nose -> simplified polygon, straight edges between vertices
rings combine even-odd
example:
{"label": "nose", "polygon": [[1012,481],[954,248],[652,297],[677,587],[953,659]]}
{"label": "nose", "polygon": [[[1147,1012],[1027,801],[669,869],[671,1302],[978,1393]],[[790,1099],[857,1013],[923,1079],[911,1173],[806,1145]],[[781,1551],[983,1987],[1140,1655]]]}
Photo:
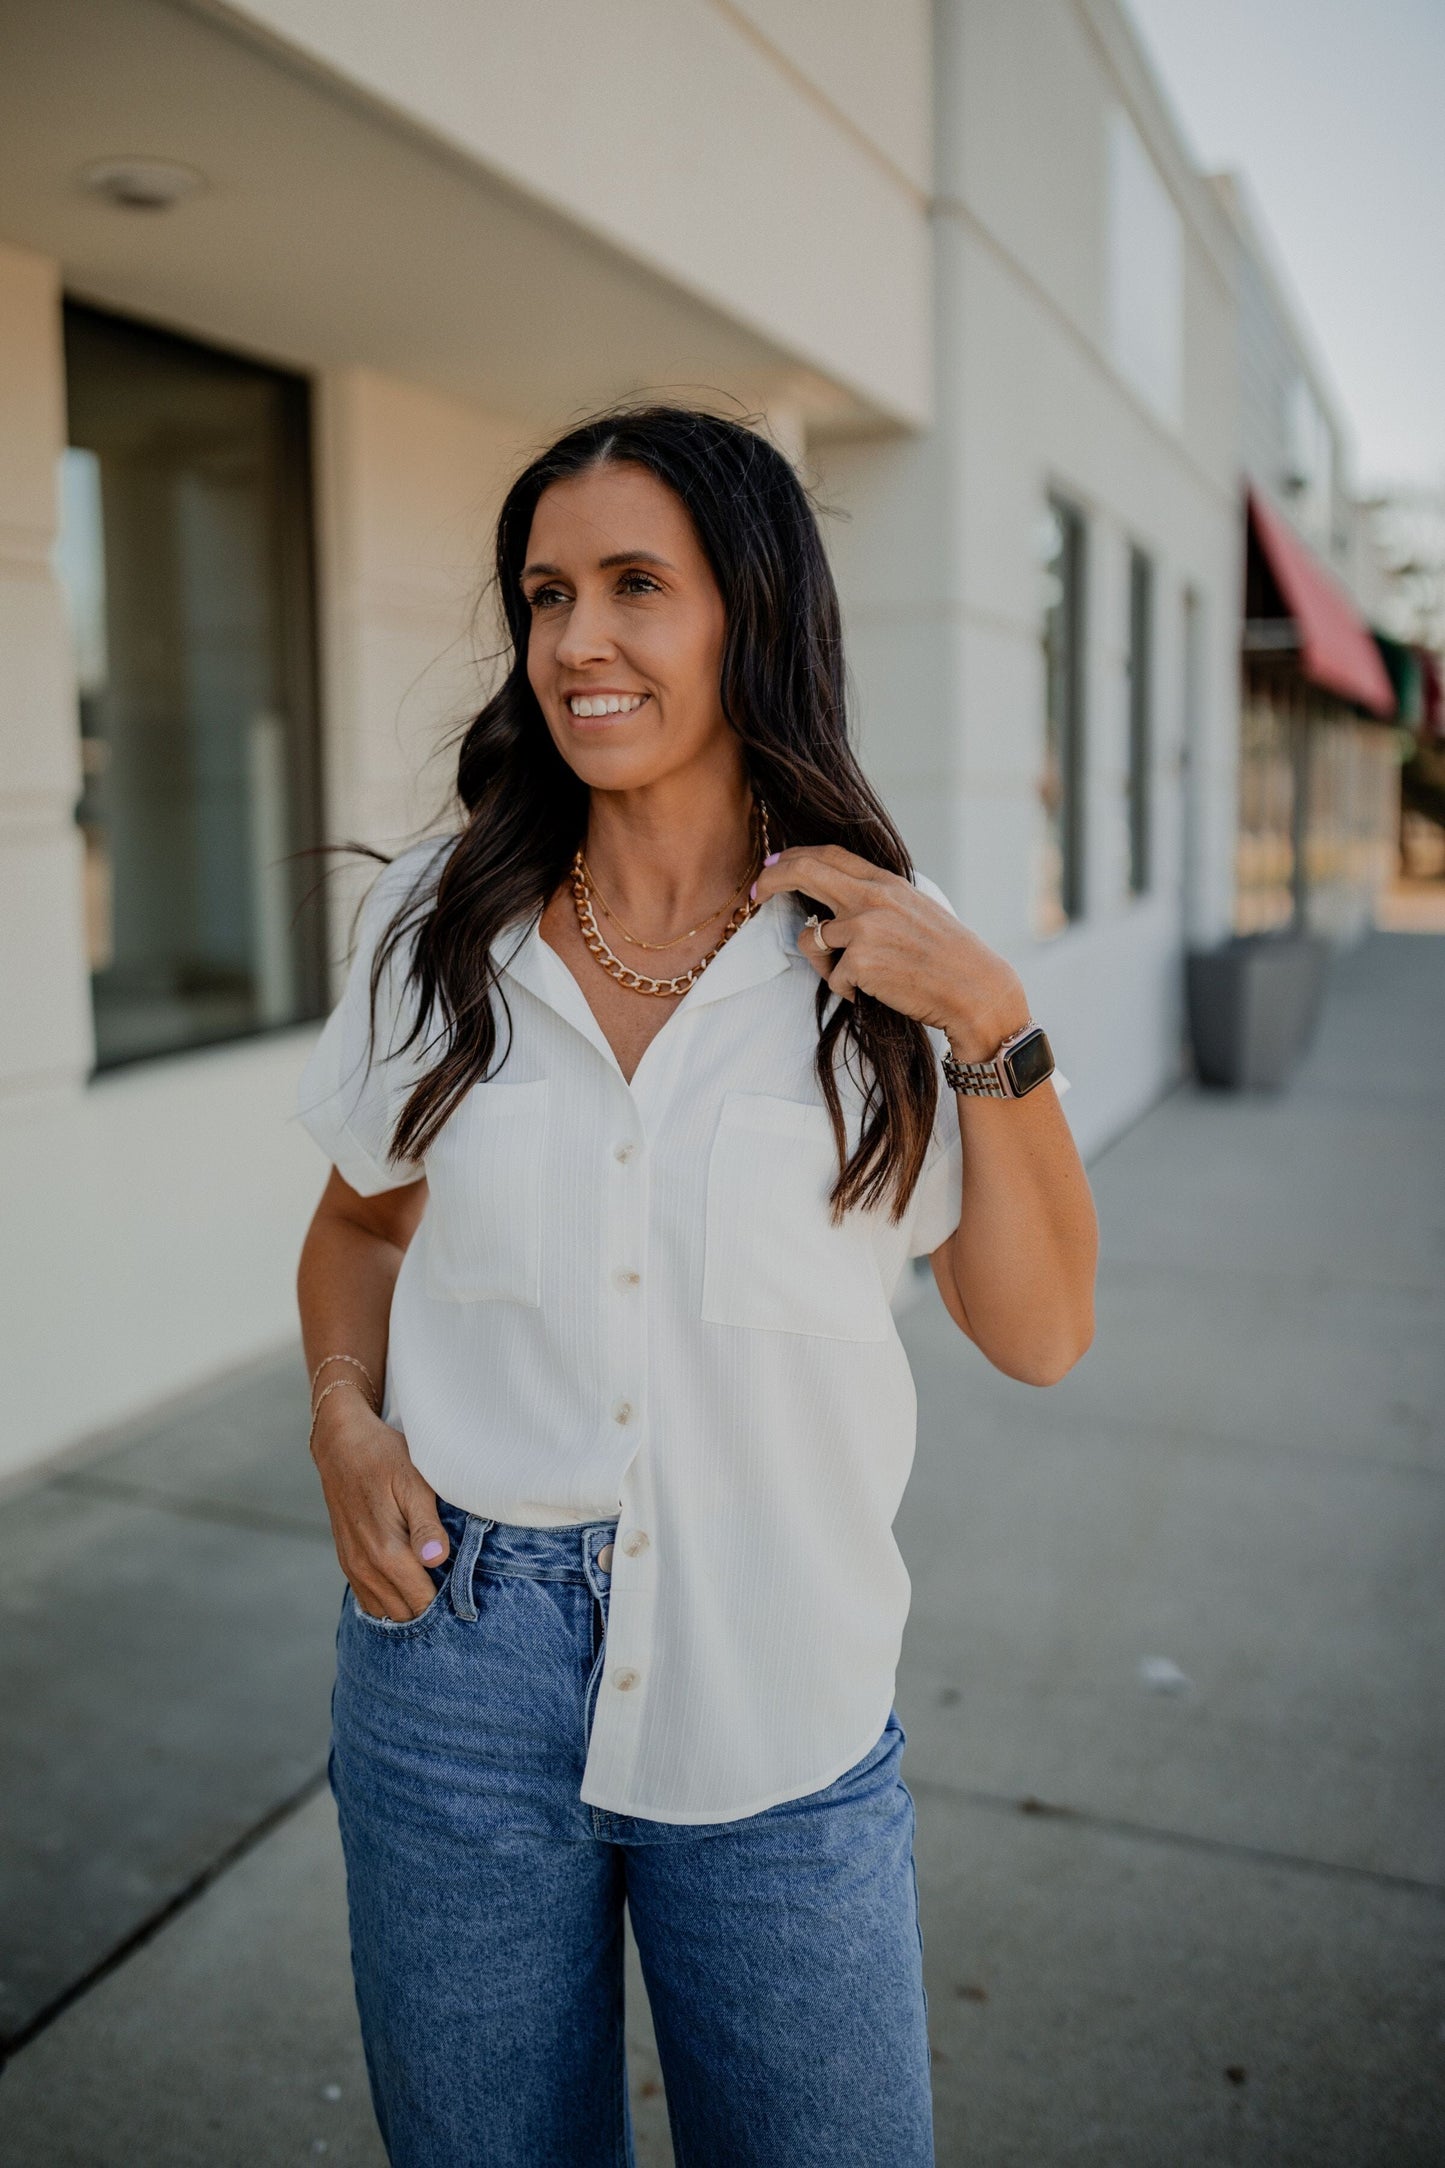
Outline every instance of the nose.
{"label": "nose", "polygon": [[565,625],[555,651],[557,662],[565,668],[575,669],[597,661],[611,659],[615,653],[615,645],[607,625],[605,606],[579,593],[568,614]]}

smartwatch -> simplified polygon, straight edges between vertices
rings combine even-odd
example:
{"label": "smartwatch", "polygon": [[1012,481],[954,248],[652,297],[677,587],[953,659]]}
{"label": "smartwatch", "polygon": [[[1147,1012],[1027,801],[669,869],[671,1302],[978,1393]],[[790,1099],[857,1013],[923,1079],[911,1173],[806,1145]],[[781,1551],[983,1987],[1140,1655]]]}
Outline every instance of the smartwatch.
{"label": "smartwatch", "polygon": [[959,1062],[948,1049],[941,1059],[946,1080],[954,1091],[967,1095],[1006,1098],[1022,1097],[1053,1074],[1056,1064],[1047,1034],[1030,1018],[1022,1029],[1005,1040],[990,1060],[975,1062]]}

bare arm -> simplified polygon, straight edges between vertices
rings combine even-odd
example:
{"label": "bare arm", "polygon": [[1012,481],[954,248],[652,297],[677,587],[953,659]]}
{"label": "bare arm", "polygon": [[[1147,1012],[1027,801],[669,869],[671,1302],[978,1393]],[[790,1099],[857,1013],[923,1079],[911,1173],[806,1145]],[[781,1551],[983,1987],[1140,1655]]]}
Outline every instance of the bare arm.
{"label": "bare arm", "polygon": [[948,1313],[999,1369],[1025,1383],[1054,1384],[1072,1367],[1092,1342],[1097,1226],[1089,1185],[1055,1091],[1047,1081],[1018,1101],[955,1096],[963,1145],[963,1211],[957,1228],[929,1259]]}
{"label": "bare arm", "polygon": [[[963,1149],[962,1220],[930,1259],[948,1313],[997,1368],[1021,1381],[1041,1385],[1057,1382],[1087,1350],[1092,1338],[1097,1231],[1089,1184],[1055,1091],[1047,1081],[1019,1100],[956,1097]],[[799,950],[833,990],[849,1000],[859,988],[899,1011],[945,1032],[959,1061],[985,1060],[1028,1019],[1028,1003],[1014,969],[941,905],[901,877],[835,845],[790,847],[766,862],[752,893],[758,898],[788,888],[829,903],[834,914],[817,928],[827,946],[821,950],[805,927]]]}
{"label": "bare arm", "polygon": [[[363,1609],[399,1621],[419,1615],[436,1593],[425,1567],[444,1560],[450,1544],[436,1514],[435,1494],[413,1466],[403,1435],[373,1412],[362,1392],[347,1389],[328,1393],[316,1420],[311,1449],[323,1487],[339,1561]],[[303,1243],[297,1273],[297,1294],[308,1377],[326,1355],[345,1353],[359,1358],[380,1388],[385,1368],[391,1303],[399,1266],[424,1212],[428,1191],[424,1179],[367,1198],[333,1169]],[[315,1393],[342,1377],[361,1377],[350,1365],[330,1365],[316,1382]]]}

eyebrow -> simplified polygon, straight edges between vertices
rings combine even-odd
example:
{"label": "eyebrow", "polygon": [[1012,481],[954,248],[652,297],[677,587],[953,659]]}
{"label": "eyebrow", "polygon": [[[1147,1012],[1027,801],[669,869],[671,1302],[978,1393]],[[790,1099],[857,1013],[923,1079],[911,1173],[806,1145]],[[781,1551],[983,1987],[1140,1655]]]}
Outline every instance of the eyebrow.
{"label": "eyebrow", "polygon": [[[670,561],[644,548],[614,553],[598,561],[598,569],[609,569],[632,563],[648,564],[671,570],[677,569]],[[535,575],[562,576],[562,568],[552,563],[536,562],[525,566],[520,578],[525,579]]]}

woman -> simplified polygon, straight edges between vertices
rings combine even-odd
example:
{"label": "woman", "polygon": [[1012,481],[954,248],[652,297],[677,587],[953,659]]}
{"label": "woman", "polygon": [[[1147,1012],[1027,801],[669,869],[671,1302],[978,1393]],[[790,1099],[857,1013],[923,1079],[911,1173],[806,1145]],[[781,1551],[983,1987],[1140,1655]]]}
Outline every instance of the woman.
{"label": "woman", "polygon": [[742,425],[677,408],[609,414],[569,433],[516,480],[500,515],[496,565],[513,666],[460,744],[461,832],[402,853],[371,888],[347,987],[303,1075],[300,1113],[335,1165],[305,1243],[297,1284],[313,1400],[312,1442],[345,1575],[330,1765],[347,1865],[354,1975],[376,2111],[397,2168],[583,2168],[632,2160],[623,2041],[623,1900],[629,1905],[654,2017],[677,2159],[688,2168],[913,2168],[934,2158],[912,1821],[891,1694],[910,1584],[890,1531],[914,1450],[915,1397],[888,1300],[908,1257],[928,1254],[948,1312],[996,1366],[1040,1385],[1062,1377],[1091,1339],[1095,1230],[1088,1190],[1019,979],[921,878],[846,743],[838,606],[809,501],[784,458]]}

